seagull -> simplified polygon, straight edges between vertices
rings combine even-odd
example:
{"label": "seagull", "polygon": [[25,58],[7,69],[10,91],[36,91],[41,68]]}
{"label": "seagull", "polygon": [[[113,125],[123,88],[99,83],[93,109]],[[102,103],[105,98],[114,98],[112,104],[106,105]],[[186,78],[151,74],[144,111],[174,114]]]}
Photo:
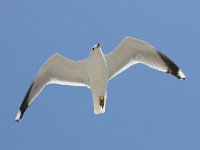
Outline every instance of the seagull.
{"label": "seagull", "polygon": [[127,35],[120,43],[111,53],[105,54],[102,51],[100,43],[96,44],[91,49],[88,58],[80,61],[72,61],[57,53],[51,56],[41,67],[36,75],[25,96],[20,107],[15,119],[18,122],[22,118],[24,113],[26,110],[39,94],[43,90],[46,85],[53,84],[57,84],[73,86],[83,86],[88,87],[91,91],[93,99],[93,106],[95,114],[100,114],[105,112],[106,103],[107,95],[107,85],[109,81],[120,73],[132,66],[136,64],[141,63],[150,67],[151,68],[161,71],[174,76],[183,81],[186,78],[184,74],[175,63],[166,56],[149,44],[141,40],[128,36]]}

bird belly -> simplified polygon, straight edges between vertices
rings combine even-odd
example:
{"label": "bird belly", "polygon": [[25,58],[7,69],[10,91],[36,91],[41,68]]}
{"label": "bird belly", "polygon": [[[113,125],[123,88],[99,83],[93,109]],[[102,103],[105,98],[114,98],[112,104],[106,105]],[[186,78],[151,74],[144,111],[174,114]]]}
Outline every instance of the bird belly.
{"label": "bird belly", "polygon": [[88,74],[89,80],[89,82],[93,98],[93,102],[94,112],[96,114],[104,113],[105,111],[106,102],[107,94],[107,80],[108,78],[107,67],[104,59],[102,62],[101,60],[97,61],[97,59],[95,62],[91,63]]}

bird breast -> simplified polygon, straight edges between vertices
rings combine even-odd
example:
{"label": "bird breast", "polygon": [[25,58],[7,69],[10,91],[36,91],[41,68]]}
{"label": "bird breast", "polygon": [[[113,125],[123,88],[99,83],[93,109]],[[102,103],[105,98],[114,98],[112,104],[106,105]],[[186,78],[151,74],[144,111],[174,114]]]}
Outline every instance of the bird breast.
{"label": "bird breast", "polygon": [[99,95],[105,94],[107,85],[108,74],[107,67],[105,59],[103,55],[91,55],[88,62],[88,72],[89,82],[91,89],[94,92]]}

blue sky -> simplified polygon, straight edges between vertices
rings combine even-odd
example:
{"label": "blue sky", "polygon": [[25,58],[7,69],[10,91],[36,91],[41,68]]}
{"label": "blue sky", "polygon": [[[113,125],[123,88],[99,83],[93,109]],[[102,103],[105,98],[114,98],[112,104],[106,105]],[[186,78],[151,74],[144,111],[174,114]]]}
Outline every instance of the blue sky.
{"label": "blue sky", "polygon": [[[199,0],[170,0],[166,1],[160,0],[125,0],[121,1],[107,0],[102,1],[88,0],[83,1],[71,0],[36,0],[32,1],[22,0],[0,0],[0,65],[1,71],[0,76],[1,80],[0,109],[0,149],[6,150],[17,149],[27,150],[44,149],[68,149],[73,150],[86,149],[145,150],[189,150],[200,150],[200,91],[199,78],[200,74],[199,65],[200,18]],[[48,86],[37,98],[25,114],[23,119],[17,124],[14,120],[15,116],[25,94],[37,71],[48,57],[57,52],[73,60],[78,60],[86,58],[92,45],[101,42],[104,53],[110,52],[126,35],[137,37],[150,43],[177,63],[187,76],[187,80],[180,81],[173,77],[141,65],[132,67],[109,82],[108,89],[107,109],[105,114],[96,117],[93,113],[91,92],[86,88],[82,88],[53,85]]]}

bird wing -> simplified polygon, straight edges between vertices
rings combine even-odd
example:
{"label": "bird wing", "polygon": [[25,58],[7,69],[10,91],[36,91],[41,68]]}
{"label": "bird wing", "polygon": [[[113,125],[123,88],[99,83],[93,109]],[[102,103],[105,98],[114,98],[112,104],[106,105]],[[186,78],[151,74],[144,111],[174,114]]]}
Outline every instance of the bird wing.
{"label": "bird wing", "polygon": [[88,78],[86,66],[87,62],[87,60],[79,61],[72,61],[66,58],[59,54],[55,54],[49,58],[43,65],[38,72],[34,80],[28,90],[26,94],[18,112],[15,120],[18,121],[21,119],[24,113],[33,100],[34,100],[46,85],[51,84],[60,84],[64,85],[81,86],[88,86]]}
{"label": "bird wing", "polygon": [[105,55],[105,57],[108,69],[108,73],[109,79],[111,79],[126,69],[135,64],[140,63],[144,64],[154,69],[171,74],[175,76],[179,79],[185,79],[185,75],[183,73],[174,62],[170,60],[167,56],[158,51],[152,46],[145,42],[132,37],[125,37],[121,42],[116,49],[115,49],[110,53]]}

